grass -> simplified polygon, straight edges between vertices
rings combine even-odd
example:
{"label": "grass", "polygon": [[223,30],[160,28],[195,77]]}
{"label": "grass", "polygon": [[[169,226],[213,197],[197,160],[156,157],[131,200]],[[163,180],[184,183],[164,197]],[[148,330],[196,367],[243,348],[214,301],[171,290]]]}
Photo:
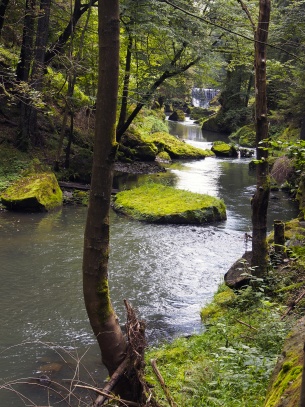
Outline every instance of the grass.
{"label": "grass", "polygon": [[260,296],[259,292],[249,289],[237,294],[228,288],[221,286],[213,301],[203,312],[206,325],[205,333],[187,338],[179,338],[172,343],[164,345],[158,349],[150,349],[147,355],[147,378],[153,387],[161,406],[167,406],[167,401],[149,365],[149,359],[156,359],[158,367],[177,405],[187,407],[199,406],[216,407],[220,406],[233,407],[253,407],[263,406],[270,376],[282,347],[284,339],[287,333],[287,325],[280,320],[280,308],[266,299],[265,295]]}

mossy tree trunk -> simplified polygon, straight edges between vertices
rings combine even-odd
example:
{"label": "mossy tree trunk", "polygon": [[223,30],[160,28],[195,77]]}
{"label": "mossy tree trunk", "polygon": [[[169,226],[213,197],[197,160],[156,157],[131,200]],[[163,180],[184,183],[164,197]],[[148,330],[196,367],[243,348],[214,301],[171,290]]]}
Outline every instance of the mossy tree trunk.
{"label": "mossy tree trunk", "polygon": [[98,3],[99,25],[99,73],[94,150],[90,198],[84,240],[83,271],[83,287],[85,303],[91,326],[96,337],[102,354],[102,360],[111,376],[126,356],[126,342],[110,300],[108,281],[109,233],[109,217],[110,203],[113,175],[113,168],[116,150],[115,131],[117,98],[118,90],[119,48],[119,0],[104,0]]}
{"label": "mossy tree trunk", "polygon": [[257,181],[255,194],[252,200],[252,257],[251,266],[254,268],[252,273],[258,277],[262,277],[266,274],[268,265],[268,250],[266,238],[267,236],[267,214],[270,191],[270,184],[269,177],[267,140],[268,134],[267,104],[266,89],[266,53],[268,33],[270,17],[271,0],[260,0],[259,7],[259,18],[257,28],[255,34],[255,75],[256,115],[256,147],[258,163],[256,169],[256,177]]}

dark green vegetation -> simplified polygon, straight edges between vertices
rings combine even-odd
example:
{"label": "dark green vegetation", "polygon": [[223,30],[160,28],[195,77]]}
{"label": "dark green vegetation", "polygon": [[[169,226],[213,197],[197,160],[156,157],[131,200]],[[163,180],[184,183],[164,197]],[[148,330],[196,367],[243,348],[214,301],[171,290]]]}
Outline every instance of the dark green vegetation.
{"label": "dark green vegetation", "polygon": [[197,194],[157,184],[146,184],[146,185],[127,191],[118,192],[114,199],[113,208],[117,211],[138,220],[156,223],[200,224],[224,220],[226,219],[226,210],[223,201],[213,197],[206,195]]}
{"label": "dark green vegetation", "polygon": [[[304,319],[305,299],[297,300],[304,295],[305,259],[302,249],[305,242],[305,225],[297,219],[287,223],[285,235],[287,249],[289,256],[283,264],[274,250],[271,235],[269,243],[272,262],[266,279],[254,279],[252,283],[238,290],[233,290],[221,284],[212,302],[204,307],[201,312],[201,317],[205,325],[205,330],[202,334],[176,340],[172,343],[150,350],[147,356],[147,364],[151,358],[156,359],[157,365],[173,398],[179,406],[274,407],[287,406],[291,407],[299,405],[303,355],[303,343],[305,339]],[[167,403],[164,393],[149,366],[146,375],[153,386],[161,405],[166,407]],[[239,267],[245,272],[252,272],[242,260]],[[279,356],[284,348],[283,355]]]}

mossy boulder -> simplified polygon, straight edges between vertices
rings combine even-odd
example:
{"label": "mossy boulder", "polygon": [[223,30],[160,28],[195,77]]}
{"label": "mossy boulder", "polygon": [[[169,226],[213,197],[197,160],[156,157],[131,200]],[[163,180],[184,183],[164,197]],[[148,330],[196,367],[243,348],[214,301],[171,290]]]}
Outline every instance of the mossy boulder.
{"label": "mossy boulder", "polygon": [[229,139],[237,143],[241,146],[254,148],[255,147],[256,139],[256,135],[255,126],[252,124],[241,127],[241,128],[236,131],[236,132],[229,136]]}
{"label": "mossy boulder", "polygon": [[158,152],[158,148],[152,142],[148,140],[144,140],[141,136],[137,131],[128,131],[122,136],[119,147],[118,152],[118,158],[123,161],[129,160],[134,161],[132,160],[149,161],[154,161]]}
{"label": "mossy boulder", "polygon": [[236,157],[238,156],[238,152],[236,148],[233,146],[224,142],[220,141],[215,141],[217,142],[214,142],[212,147],[211,150],[216,156],[217,157]]}
{"label": "mossy boulder", "polygon": [[226,218],[226,207],[222,200],[206,195],[199,194],[177,189],[159,184],[146,184],[137,188],[117,193],[113,201],[113,210],[131,217],[137,220],[155,223],[192,224],[202,224],[225,220]]}
{"label": "mossy boulder", "polygon": [[169,117],[169,120],[176,121],[185,121],[185,115],[183,111],[178,109],[179,110],[175,110]]}
{"label": "mossy boulder", "polygon": [[279,359],[272,375],[265,403],[265,407],[294,407],[299,405],[300,399],[300,389],[302,377],[303,357],[303,347],[305,339],[305,316],[297,322],[288,336],[285,342],[281,357]]}
{"label": "mossy boulder", "polygon": [[152,142],[157,148],[159,152],[163,151],[167,152],[171,159],[199,159],[204,158],[209,155],[209,151],[197,148],[186,143],[182,140],[165,132],[157,132],[148,136],[145,140]]}
{"label": "mossy boulder", "polygon": [[1,196],[1,201],[4,206],[11,210],[26,211],[48,211],[53,209],[62,205],[63,195],[56,178],[54,174],[49,172],[45,172],[41,173],[34,173],[21,178],[3,192]]}

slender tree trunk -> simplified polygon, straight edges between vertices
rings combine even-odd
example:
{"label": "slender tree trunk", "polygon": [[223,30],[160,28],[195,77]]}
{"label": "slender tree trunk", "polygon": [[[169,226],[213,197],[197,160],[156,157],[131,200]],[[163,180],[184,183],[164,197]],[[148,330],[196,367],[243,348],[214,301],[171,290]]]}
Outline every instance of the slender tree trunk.
{"label": "slender tree trunk", "polygon": [[270,189],[267,142],[265,141],[268,136],[267,103],[266,90],[266,53],[268,33],[270,17],[271,0],[260,0],[259,7],[259,17],[257,29],[255,35],[255,83],[256,105],[256,146],[258,165],[257,163],[256,174],[257,180],[256,191],[252,200],[252,225],[253,229],[252,238],[252,258],[251,265],[254,269],[253,274],[260,278],[266,274],[268,265],[268,250],[266,238],[267,236],[267,214]]}
{"label": "slender tree trunk", "polygon": [[4,23],[6,10],[9,3],[9,0],[2,0],[0,4],[0,36],[2,35],[2,31]]}
{"label": "slender tree trunk", "polygon": [[[41,92],[43,87],[44,65],[44,61],[48,37],[49,29],[50,14],[51,0],[41,0],[40,2],[39,19],[38,17],[37,29],[33,67],[31,77],[31,85],[36,92]],[[34,145],[40,145],[40,140],[38,132],[38,112],[35,106],[32,106],[31,118],[30,129],[31,127],[32,140],[31,140]]]}
{"label": "slender tree trunk", "polygon": [[[128,41],[126,56],[125,69],[124,81],[123,88],[121,105],[120,114],[117,127],[121,128],[125,122],[127,114],[128,97],[129,93],[130,73],[131,66],[132,48],[133,40],[131,34],[129,34]],[[119,139],[116,141],[120,141]]]}
{"label": "slender tree trunk", "polygon": [[[150,99],[158,87],[167,79],[178,75],[188,70],[192,66],[196,64],[201,58],[198,58],[186,65],[176,70],[164,72],[151,86],[147,92],[142,98],[142,99],[136,106],[132,112],[121,127],[118,127],[116,132],[117,140],[119,140],[135,118],[141,110]],[[180,54],[180,50],[174,58],[171,64],[174,66],[178,58],[178,54]]]}
{"label": "slender tree trunk", "polygon": [[127,346],[109,296],[108,275],[109,240],[109,214],[114,162],[117,147],[115,137],[116,110],[118,89],[119,57],[119,0],[103,0],[98,3],[99,17],[99,76],[97,102],[95,138],[90,198],[84,240],[83,271],[83,287],[85,303],[91,326],[99,344],[102,356],[102,360],[111,375],[125,358]]}
{"label": "slender tree trunk", "polygon": [[36,5],[36,0],[26,0],[23,30],[23,35],[21,48],[20,55],[20,59],[17,65],[16,74],[17,80],[27,82],[29,78],[31,65],[33,58],[33,49],[34,37],[35,25],[36,13],[35,9]]}

